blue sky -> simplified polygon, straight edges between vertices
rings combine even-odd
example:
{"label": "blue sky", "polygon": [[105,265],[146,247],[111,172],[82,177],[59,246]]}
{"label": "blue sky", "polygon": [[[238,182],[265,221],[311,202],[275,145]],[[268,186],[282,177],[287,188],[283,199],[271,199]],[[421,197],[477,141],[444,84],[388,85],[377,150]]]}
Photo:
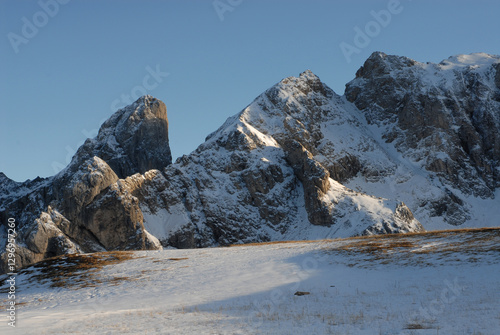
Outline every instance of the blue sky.
{"label": "blue sky", "polygon": [[[416,60],[438,62],[454,54],[477,52],[500,54],[500,1],[440,1],[394,0],[374,1],[220,0],[197,1],[107,0],[44,0],[36,1],[0,0],[0,170],[16,181],[51,176],[68,163],[74,152],[86,137],[95,136],[100,124],[127,101],[145,92],[166,102],[170,125],[170,143],[174,159],[195,149],[209,133],[215,130],[230,116],[236,114],[266,89],[285,77],[295,76],[309,68],[339,94],[343,94],[344,86],[373,51],[407,56]],[[351,47],[348,58],[341,45]],[[370,40],[357,36],[359,30]]]}

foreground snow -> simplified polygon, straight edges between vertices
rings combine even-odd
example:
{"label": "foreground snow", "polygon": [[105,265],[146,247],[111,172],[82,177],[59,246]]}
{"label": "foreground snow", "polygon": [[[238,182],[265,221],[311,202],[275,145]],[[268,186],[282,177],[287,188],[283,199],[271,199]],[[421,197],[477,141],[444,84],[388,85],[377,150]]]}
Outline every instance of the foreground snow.
{"label": "foreground snow", "polygon": [[[0,334],[7,334],[500,334],[500,228],[491,230],[417,234],[309,242],[278,243],[207,249],[125,252],[61,258],[23,270],[18,276],[18,321],[15,329],[8,326],[4,307],[0,316]],[[0,293],[0,301],[5,305],[6,293]],[[300,296],[294,294],[299,291],[310,293]]]}

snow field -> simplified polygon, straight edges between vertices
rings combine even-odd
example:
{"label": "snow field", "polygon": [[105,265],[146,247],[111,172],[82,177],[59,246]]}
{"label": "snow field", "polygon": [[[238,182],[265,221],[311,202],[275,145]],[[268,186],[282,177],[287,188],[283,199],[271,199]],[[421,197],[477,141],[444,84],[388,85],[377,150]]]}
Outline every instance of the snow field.
{"label": "snow field", "polygon": [[[481,234],[471,231],[443,236],[438,233],[308,242],[281,243],[189,250],[142,251],[130,253],[131,259],[104,266],[92,274],[97,278],[95,285],[71,284],[85,273],[77,273],[61,287],[50,287],[53,282],[29,281],[38,272],[19,274],[18,324],[16,328],[7,327],[6,317],[0,316],[1,334],[498,334],[500,330],[500,303],[499,230],[488,230]],[[298,291],[310,293],[302,296],[294,295]]]}

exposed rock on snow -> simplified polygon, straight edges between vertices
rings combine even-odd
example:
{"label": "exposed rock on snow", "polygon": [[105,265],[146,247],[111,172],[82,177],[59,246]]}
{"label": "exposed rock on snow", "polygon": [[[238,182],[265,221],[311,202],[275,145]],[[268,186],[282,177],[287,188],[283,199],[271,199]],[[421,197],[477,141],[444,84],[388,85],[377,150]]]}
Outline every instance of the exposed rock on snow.
{"label": "exposed rock on snow", "polygon": [[498,131],[500,124],[500,106],[498,80],[499,76],[500,57],[483,54],[463,55],[452,57],[438,64],[416,62],[405,57],[389,56],[382,53],[374,53],[357,73],[355,79],[346,85],[346,97],[364,112],[369,122],[384,126],[384,138],[394,143],[400,152],[409,152],[408,156],[417,161],[429,171],[436,172],[441,179],[467,194],[472,194],[483,197],[491,197],[500,181],[498,170],[500,154],[500,135]]}
{"label": "exposed rock on snow", "polygon": [[442,183],[440,197],[421,199],[421,206],[430,201],[429,210],[433,215],[442,216],[449,224],[458,225],[465,223],[471,216],[463,202],[468,195],[485,198],[494,198],[495,189],[500,185],[500,98],[500,92],[498,84],[500,64],[500,57],[482,53],[454,56],[438,64],[417,62],[406,57],[392,56],[377,52],[372,54],[356,74],[356,78],[346,85],[346,98],[362,110],[368,122],[378,126],[385,140],[394,144],[395,148],[416,165],[423,168]]}

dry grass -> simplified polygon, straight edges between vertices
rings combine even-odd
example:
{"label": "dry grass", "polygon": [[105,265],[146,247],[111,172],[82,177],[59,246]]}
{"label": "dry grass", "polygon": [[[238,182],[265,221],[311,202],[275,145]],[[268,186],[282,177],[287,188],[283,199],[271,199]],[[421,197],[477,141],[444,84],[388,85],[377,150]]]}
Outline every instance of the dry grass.
{"label": "dry grass", "polygon": [[[120,263],[135,258],[133,252],[127,251],[113,251],[88,254],[72,254],[50,258],[37,263],[18,272],[18,276],[28,275],[28,284],[35,283],[50,283],[50,287],[56,288],[61,287],[76,289],[86,287],[95,287],[100,284],[107,283],[111,285],[117,285],[122,281],[135,280],[134,278],[126,277],[116,277],[104,278],[97,275],[104,266]],[[0,286],[3,286],[3,281]]]}
{"label": "dry grass", "polygon": [[419,236],[426,237],[437,236],[435,237],[450,235],[460,235],[464,233],[470,233],[472,234],[484,232],[495,232],[500,234],[500,228],[496,227],[494,228],[469,228],[446,230],[440,230],[424,232],[409,233],[387,234],[378,235],[360,236],[350,237],[346,238],[330,239],[308,240],[275,241],[265,242],[257,242],[242,244],[232,244],[228,247],[256,246],[286,244],[295,243],[304,243],[327,242],[349,240],[378,239],[399,239],[403,237]]}
{"label": "dry grass", "polygon": [[190,259],[186,257],[181,257],[183,258],[176,258],[158,259],[154,259],[153,258],[152,263],[169,263],[173,261],[175,262]]}
{"label": "dry grass", "polygon": [[495,256],[488,258],[490,262],[500,261],[500,228],[483,228],[479,229],[466,229],[420,233],[384,235],[357,237],[339,240],[339,244],[325,249],[330,252],[347,256],[347,259],[356,259],[358,262],[348,264],[348,266],[357,266],[361,260],[372,264],[363,264],[363,268],[378,263],[386,264],[395,263],[403,265],[430,266],[453,262],[466,262],[473,263],[483,261],[482,257],[487,253]]}
{"label": "dry grass", "polygon": [[[9,302],[13,300],[6,299],[2,299],[1,301],[0,299],[0,305],[3,311],[5,309],[9,306]],[[24,306],[30,304],[27,302],[17,302],[17,300],[15,306],[17,307]]]}
{"label": "dry grass", "polygon": [[402,238],[418,236],[427,237],[446,237],[458,235],[470,234],[472,235],[480,233],[485,233],[500,234],[500,227],[495,227],[493,228],[469,228],[446,230],[441,230],[422,232],[409,233],[391,234],[374,235],[366,236],[359,236],[341,239],[338,240],[378,239],[398,239]]}
{"label": "dry grass", "polygon": [[[467,228],[463,229],[444,230],[414,233],[361,236],[346,238],[298,241],[280,241],[231,245],[229,247],[275,245],[309,243],[319,242],[328,245],[323,249],[329,252],[344,255],[348,261],[345,265],[352,266],[359,266],[361,261],[373,262],[387,264],[395,262],[404,265],[429,266],[440,265],[434,261],[429,263],[427,255],[435,255],[443,264],[447,262],[461,262],[465,261],[470,263],[481,262],[485,253],[494,253],[495,257],[490,257],[489,261],[500,262],[500,228]],[[361,267],[369,267],[374,264],[362,264]],[[456,255],[465,256],[465,259],[458,259]],[[330,244],[335,241],[334,247]]]}

